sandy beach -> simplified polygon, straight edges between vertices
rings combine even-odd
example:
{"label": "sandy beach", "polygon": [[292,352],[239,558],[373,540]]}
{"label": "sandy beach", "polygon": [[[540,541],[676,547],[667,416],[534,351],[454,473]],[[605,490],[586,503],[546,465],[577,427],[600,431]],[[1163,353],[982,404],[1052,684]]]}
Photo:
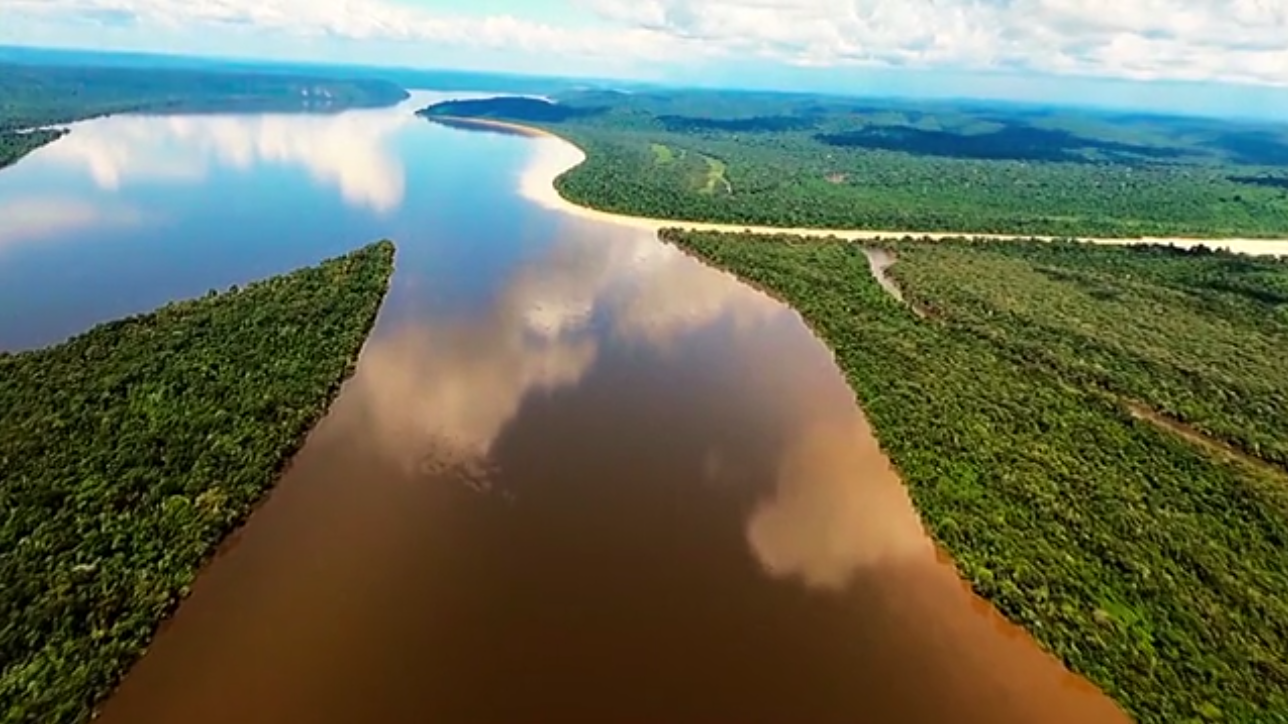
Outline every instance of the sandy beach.
{"label": "sandy beach", "polygon": [[[973,238],[1001,240],[1020,238],[1052,239],[1047,237],[965,233],[952,231],[928,232],[752,226],[642,217],[610,213],[573,203],[560,195],[553,184],[557,178],[585,161],[586,154],[569,141],[545,130],[503,121],[453,118],[452,120],[505,129],[531,137],[537,142],[536,152],[519,178],[519,191],[523,197],[546,208],[590,220],[652,231],[668,228],[680,228],[701,231],[736,232],[747,231],[766,234],[787,234],[819,238],[834,237],[849,240],[868,240],[909,236],[937,239],[966,236]],[[1288,256],[1288,239],[1143,237],[1134,239],[1078,237],[1089,242],[1107,244],[1156,243],[1188,248],[1200,245],[1243,253]]]}

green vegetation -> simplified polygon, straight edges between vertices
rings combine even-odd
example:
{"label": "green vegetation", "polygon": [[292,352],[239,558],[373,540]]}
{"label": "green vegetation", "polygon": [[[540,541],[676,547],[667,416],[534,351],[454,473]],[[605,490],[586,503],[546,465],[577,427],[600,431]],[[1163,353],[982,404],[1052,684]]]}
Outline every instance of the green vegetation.
{"label": "green vegetation", "polygon": [[24,132],[31,128],[56,125],[106,115],[131,112],[161,112],[170,113],[231,111],[246,112],[340,111],[347,108],[391,105],[408,97],[404,90],[384,81],[365,79],[333,80],[281,73],[173,68],[95,67],[52,65],[34,65],[0,62],[0,169],[12,164],[29,152],[60,137],[66,131],[46,130]]}
{"label": "green vegetation", "polygon": [[[555,104],[523,98],[444,102],[421,111],[427,117],[487,117],[537,125],[569,139],[587,152],[587,161],[557,181],[561,194],[578,203],[623,214],[747,225],[1061,236],[1135,237],[1140,236],[1261,237],[1288,236],[1288,127],[1208,120],[933,102],[882,101],[782,94],[697,91],[619,93],[588,91],[563,93]],[[685,152],[693,164],[716,158],[726,167],[719,176],[686,163],[659,163],[658,147],[667,147],[678,161]]]}
{"label": "green vegetation", "polygon": [[393,266],[393,244],[381,242],[315,267],[100,326],[59,346],[0,357],[0,614],[0,720],[9,724],[83,722],[145,648],[158,624],[186,593],[200,566],[265,493],[351,372],[383,298]]}
{"label": "green vegetation", "polygon": [[[861,247],[843,242],[667,231],[664,238],[780,296],[799,310],[831,347],[934,537],[949,550],[974,589],[1073,668],[1101,686],[1141,722],[1288,722],[1288,516],[1288,483],[1282,470],[1228,461],[1131,415],[1119,394],[1182,413],[1223,431],[1283,404],[1284,374],[1264,371],[1276,352],[1282,359],[1288,324],[1281,298],[1288,276],[1284,263],[1223,254],[1142,247],[1107,248],[1075,243],[886,242],[900,257],[892,270],[907,297],[931,313],[923,320],[875,283]],[[1265,450],[1282,451],[1288,428],[1267,418],[1246,433]],[[1264,395],[1232,399],[1249,384],[1260,384]]]}
{"label": "green vegetation", "polygon": [[1063,378],[1138,402],[1252,455],[1288,467],[1288,370],[1282,362],[1288,351],[1288,260],[1217,253],[1185,253],[1166,246],[1127,250],[1079,245],[1011,243],[903,244],[891,273],[912,303],[1006,350],[1019,361],[1049,367]]}
{"label": "green vegetation", "polygon": [[670,147],[663,144],[654,143],[650,145],[654,155],[655,164],[660,165],[665,165],[675,161],[675,153]]}
{"label": "green vegetation", "polygon": [[274,60],[265,61],[162,54],[11,46],[0,45],[0,63],[19,63],[29,65],[140,69],[150,71],[182,70],[308,76],[338,80],[375,79],[387,81],[401,88],[431,89],[442,92],[459,91],[546,95],[560,91],[597,85],[610,85],[614,87],[630,87],[636,84],[619,80],[598,81],[582,76],[575,78],[559,78],[534,75],[438,69],[434,70],[379,66]]}
{"label": "green vegetation", "polygon": [[732,193],[732,188],[725,175],[727,166],[724,162],[714,158],[704,157],[704,161],[707,165],[707,171],[701,189],[703,193],[710,194],[722,190],[726,193]]}
{"label": "green vegetation", "polygon": [[650,146],[655,167],[663,167],[681,164],[685,165],[685,172],[689,177],[684,187],[703,194],[724,193],[732,193],[731,185],[725,176],[726,164],[721,160],[696,154],[698,161],[691,161],[688,152],[682,149],[677,152],[665,144],[653,143]]}
{"label": "green vegetation", "polygon": [[98,67],[13,64],[0,63],[0,132],[63,123],[99,116],[125,112],[314,111],[342,110],[346,108],[390,105],[408,97],[401,88],[385,81],[355,79],[337,80],[281,73],[152,68]]}
{"label": "green vegetation", "polygon": [[28,153],[61,137],[66,132],[59,130],[36,130],[25,132],[0,132],[0,170],[16,162]]}

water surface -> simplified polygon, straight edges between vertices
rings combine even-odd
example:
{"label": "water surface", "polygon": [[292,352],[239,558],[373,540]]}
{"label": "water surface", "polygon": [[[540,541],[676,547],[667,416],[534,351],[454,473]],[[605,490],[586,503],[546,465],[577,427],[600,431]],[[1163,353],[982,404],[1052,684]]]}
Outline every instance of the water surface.
{"label": "water surface", "polygon": [[382,236],[399,242],[398,273],[358,371],[272,496],[195,585],[194,592],[102,712],[107,724],[604,721],[621,722],[1113,722],[1117,711],[967,592],[931,545],[829,354],[793,312],[642,232],[558,215],[520,200],[513,188],[545,140],[433,126],[409,114],[421,97],[401,108],[323,116],[121,117],[85,123],[0,176],[0,346],[13,349],[51,343],[101,320],[314,262]]}

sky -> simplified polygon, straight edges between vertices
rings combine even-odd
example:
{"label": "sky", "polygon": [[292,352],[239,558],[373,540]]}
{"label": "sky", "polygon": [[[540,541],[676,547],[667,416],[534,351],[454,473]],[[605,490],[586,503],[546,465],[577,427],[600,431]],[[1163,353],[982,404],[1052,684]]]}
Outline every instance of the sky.
{"label": "sky", "polygon": [[0,0],[0,43],[257,58],[502,71],[886,95],[968,96],[1288,118],[1288,0]]}

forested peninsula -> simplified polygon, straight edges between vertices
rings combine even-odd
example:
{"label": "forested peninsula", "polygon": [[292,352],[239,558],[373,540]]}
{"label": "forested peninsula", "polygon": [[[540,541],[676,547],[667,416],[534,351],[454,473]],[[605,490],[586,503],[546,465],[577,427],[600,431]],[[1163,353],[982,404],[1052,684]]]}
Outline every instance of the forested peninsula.
{"label": "forested peninsula", "polygon": [[332,79],[274,72],[35,65],[19,63],[0,63],[0,169],[16,161],[28,152],[57,138],[56,131],[22,132],[29,129],[59,125],[90,118],[121,113],[260,112],[326,112],[362,107],[378,107],[396,104],[409,96],[401,87],[382,80],[360,79]]}
{"label": "forested peninsula", "polygon": [[1280,364],[1288,342],[1288,261],[1149,245],[1118,247],[1076,243],[885,240],[879,244],[897,259],[888,271],[906,302],[885,291],[872,276],[864,247],[848,242],[665,230],[663,238],[791,303],[834,351],[884,449],[900,472],[927,526],[976,591],[1076,671],[1100,686],[1142,724],[1186,722],[1267,722],[1288,720],[1288,506],[1288,375]]}
{"label": "forested peninsula", "polygon": [[1288,238],[1288,125],[961,102],[846,98],[798,94],[687,90],[643,92],[579,91],[556,94],[555,102],[517,97],[442,102],[420,111],[427,118],[486,118],[536,126],[566,138],[588,154],[585,162],[556,180],[559,193],[572,202],[608,212],[663,219],[760,226],[1080,237]]}
{"label": "forested peninsula", "polygon": [[384,241],[313,267],[106,324],[53,348],[0,356],[0,621],[0,720],[9,723],[70,724],[84,722],[145,648],[158,625],[186,594],[200,567],[270,487],[350,375],[388,287],[395,255],[393,243]]}
{"label": "forested peninsula", "polygon": [[65,135],[66,131],[61,129],[37,129],[23,132],[0,132],[0,169],[7,167],[35,149],[52,142]]}

